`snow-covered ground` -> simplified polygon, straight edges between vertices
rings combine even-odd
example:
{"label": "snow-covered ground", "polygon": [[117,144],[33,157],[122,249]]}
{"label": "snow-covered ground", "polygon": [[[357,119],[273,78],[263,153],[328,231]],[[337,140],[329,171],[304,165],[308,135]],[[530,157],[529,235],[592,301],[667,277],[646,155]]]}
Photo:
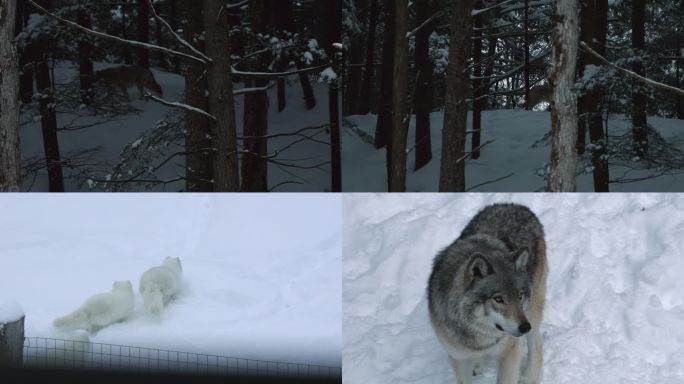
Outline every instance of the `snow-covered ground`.
{"label": "snow-covered ground", "polygon": [[[92,168],[103,171],[93,175],[102,178],[120,159],[122,151],[127,144],[134,143],[143,135],[153,129],[158,122],[164,119],[170,108],[152,101],[138,100],[138,90],[134,87],[129,89],[130,106],[139,109],[140,113],[133,113],[90,128],[76,130],[60,131],[58,137],[61,152],[63,156],[81,150],[97,148],[98,152],[94,161],[87,161]],[[269,188],[281,184],[275,191],[325,191],[330,189],[330,166],[325,164],[319,167],[306,169],[311,166],[329,162],[330,156],[329,146],[322,142],[329,142],[329,136],[324,129],[317,131],[312,130],[304,132],[318,141],[303,140],[291,146],[287,146],[302,137],[292,136],[269,139],[269,153],[280,152],[276,159],[286,164],[295,164],[304,168],[288,167],[273,163],[269,165]],[[307,111],[297,74],[287,78],[286,96],[287,106],[283,112],[277,112],[276,87],[269,90],[270,105],[268,118],[269,134],[291,133],[302,128],[322,126],[329,123],[328,110],[328,87],[312,75],[311,80],[317,104],[312,110]],[[22,120],[29,122],[20,128],[23,159],[41,158],[44,154],[40,120],[24,110]],[[183,102],[184,78],[178,75],[152,68],[155,78],[162,88],[165,100]],[[184,174],[184,157],[177,157],[155,173],[165,180],[172,179]],[[77,70],[70,63],[60,62],[56,68],[55,75],[57,83],[69,83],[78,75]],[[48,189],[46,171],[42,169],[37,178],[29,177],[24,180],[24,189],[40,192]],[[58,127],[62,128],[75,120],[75,114],[88,115],[88,110],[57,111]],[[235,96],[236,123],[238,128],[238,135],[242,135],[244,96]],[[152,186],[154,191],[176,191],[184,188],[184,181],[179,181],[163,186]],[[65,184],[67,191],[89,191],[88,184],[78,185],[74,179],[66,179]],[[92,123],[92,117],[82,117],[77,120],[79,125]],[[111,64],[96,63],[95,70],[111,66]],[[179,150],[171,144],[168,154]],[[65,168],[65,177],[72,173],[71,169]],[[242,83],[234,83],[235,90],[242,87]],[[151,165],[159,164],[166,157],[162,157]]]}
{"label": "snow-covered ground", "polygon": [[[541,140],[550,130],[550,112],[542,112],[518,110],[493,110],[483,112],[481,144],[493,139],[491,144],[484,146],[479,160],[468,160],[466,164],[466,189],[478,192],[528,192],[543,191],[545,184],[542,172],[549,162],[550,140]],[[355,126],[357,131],[363,132],[371,138],[374,134],[377,116],[373,115],[345,116],[347,126],[343,138],[342,158],[343,162],[343,190],[363,192],[386,191],[385,149],[376,150],[372,144],[365,141],[348,126]],[[433,158],[429,164],[418,171],[414,171],[415,120],[411,121],[408,141],[407,192],[436,192],[438,187],[441,147],[441,131],[443,123],[443,112],[431,113],[431,131]],[[680,174],[663,176],[631,183],[611,183],[611,192],[665,192],[684,191],[684,170],[679,170]],[[684,152],[684,120],[658,118],[649,116],[648,121],[666,141]],[[655,170],[634,170],[618,165],[611,167],[611,179],[624,178],[638,178],[659,172]],[[615,136],[625,133],[631,126],[631,119],[622,115],[611,115],[608,123],[610,135]],[[594,192],[592,173],[588,170],[578,177],[578,191]],[[466,146],[469,151],[472,137],[468,134]],[[467,127],[471,127],[471,116],[469,112]]]}
{"label": "snow-covered ground", "polygon": [[[226,356],[337,366],[341,365],[341,197],[337,195],[279,194],[275,195],[145,194],[74,194],[64,195],[0,194],[0,303],[17,302],[25,313],[25,336],[30,337],[70,338],[52,327],[53,319],[71,312],[93,294],[110,291],[114,280],[132,280],[135,292],[135,308],[132,320],[107,327],[89,338],[92,342],[118,344]],[[167,256],[179,256],[182,262],[184,290],[178,300],[170,304],[158,319],[144,313],[138,289],[139,278],[145,270],[160,263]]]}
{"label": "snow-covered ground", "polygon": [[[478,210],[494,202],[515,202],[526,204],[537,214],[545,228],[549,265],[545,317],[542,327],[544,347],[544,382],[601,384],[636,383],[676,384],[684,382],[684,257],[684,196],[672,194],[404,194],[380,195],[354,194],[344,196],[343,253],[343,375],[345,383],[455,383],[447,355],[435,337],[428,319],[425,290],[434,254],[453,241]],[[474,383],[495,383],[495,368],[491,363]]]}

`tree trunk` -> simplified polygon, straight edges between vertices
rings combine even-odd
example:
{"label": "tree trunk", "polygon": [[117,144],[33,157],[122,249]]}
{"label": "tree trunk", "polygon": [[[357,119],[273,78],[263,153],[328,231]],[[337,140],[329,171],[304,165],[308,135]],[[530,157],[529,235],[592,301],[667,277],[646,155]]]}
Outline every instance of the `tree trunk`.
{"label": "tree trunk", "polygon": [[[268,192],[267,169],[268,165],[267,156],[267,138],[248,138],[268,135],[268,112],[269,100],[266,92],[255,92],[244,95],[244,136],[248,137],[243,142],[246,153],[242,155],[241,168],[242,183],[241,190],[247,192]],[[252,0],[249,9],[249,19],[252,32],[258,34],[267,34],[269,18],[268,0]],[[256,72],[266,70],[270,61],[269,56],[259,55],[248,62],[249,69]],[[245,87],[262,87],[267,84],[267,80],[258,78],[249,78],[245,79]],[[251,46],[257,46],[258,42],[254,38]]]}
{"label": "tree trunk", "polygon": [[[342,192],[341,154],[340,121],[339,100],[339,91],[340,79],[338,75],[329,85],[329,110],[330,132],[331,154],[331,192]],[[340,7],[342,3],[338,0],[327,0],[328,5],[330,11],[327,22],[329,26],[328,35],[328,41],[341,43],[342,39],[341,11]],[[332,67],[336,73],[340,74],[342,67],[342,52],[338,50],[330,45],[328,49],[328,55],[331,60]]]}
{"label": "tree trunk", "polygon": [[553,94],[552,98],[553,102],[551,115],[552,141],[550,168],[548,179],[548,190],[552,192],[574,192],[576,188],[576,171],[577,155],[575,146],[577,138],[577,105],[574,87],[579,32],[578,17],[578,0],[557,0],[554,4],[553,16],[554,26],[552,46],[551,69],[549,80]]}
{"label": "tree trunk", "polygon": [[[79,80],[81,97],[83,104],[88,105],[92,103],[94,96],[94,91],[93,87],[94,79],[94,71],[92,59],[92,55],[93,47],[90,41],[90,36],[80,33],[78,43],[79,69]],[[77,22],[81,25],[87,28],[91,28],[91,19],[86,9],[79,9],[77,13]]]}
{"label": "tree trunk", "polygon": [[[128,40],[128,35],[127,31],[128,27],[127,22],[127,4],[123,3],[124,4],[120,4],[121,10],[122,24],[121,26],[122,30],[121,37]],[[131,48],[126,44],[122,44],[124,63],[129,65],[133,63],[132,55],[131,52]]]}
{"label": "tree trunk", "polygon": [[[346,115],[351,115],[358,114],[359,108],[359,104],[360,86],[362,78],[362,63],[364,55],[364,45],[365,35],[363,31],[355,32],[347,31],[347,37],[350,41],[348,48],[348,54],[346,55],[347,69],[343,77],[344,84],[343,99],[343,108]],[[370,10],[367,3],[368,0],[356,0],[357,14],[360,15],[359,19],[366,18]]]}
{"label": "tree trunk", "polygon": [[[602,103],[604,92],[598,85],[586,91],[585,95],[578,99],[578,135],[582,135],[588,129],[592,146],[592,157],[594,188],[595,192],[609,192],[609,172],[606,145],[604,135],[602,113]],[[582,0],[582,7],[580,13],[580,38],[593,49],[605,57],[605,48],[607,29],[607,17],[608,5],[607,0]],[[581,78],[584,74],[585,66],[589,64],[600,66],[602,62],[586,52],[581,50],[578,62],[578,73]],[[584,141],[578,137],[578,153],[582,154],[579,146],[581,142],[583,150]]]}
{"label": "tree trunk", "polygon": [[[482,72],[482,32],[474,29],[482,27],[482,17],[478,15],[473,17],[474,36],[473,43],[473,74],[475,78],[473,81],[472,123],[471,158],[477,160],[480,156],[480,152],[479,148],[481,140],[481,122],[482,102],[483,88]],[[480,0],[477,4],[478,9],[482,7],[482,3]]]}
{"label": "tree trunk", "polygon": [[[431,23],[422,28],[416,33],[415,40],[415,62],[417,77],[416,76],[414,103],[416,129],[415,140],[415,171],[429,163],[432,158],[430,123],[430,114],[432,110],[433,98],[433,67],[429,55],[429,37],[433,30],[433,24]],[[432,16],[432,5],[430,0],[416,2],[416,24],[420,25]]]}
{"label": "tree trunk", "polygon": [[[213,192],[213,157],[211,133],[210,129],[211,123],[209,119],[194,112],[187,111],[185,115],[186,137],[186,191],[191,192]],[[187,104],[206,111],[210,110],[207,95],[207,85],[204,66],[194,62],[188,62],[185,74],[185,95]],[[203,39],[197,38],[204,33],[204,27],[202,7],[184,1],[180,3],[187,22],[184,29],[185,39],[190,42],[197,42],[199,50],[204,51]]]}
{"label": "tree trunk", "polygon": [[[394,0],[385,0],[385,11],[384,32],[382,52],[381,76],[379,108],[374,141],[375,148],[381,148],[386,146],[389,142],[392,123],[391,118],[392,112],[393,78],[393,65],[394,55],[393,55],[395,31],[394,24]],[[389,181],[389,171],[390,158],[388,150],[388,163],[388,183]]]}
{"label": "tree trunk", "polygon": [[533,106],[530,105],[530,57],[529,34],[529,0],[524,0],[524,45],[525,49],[524,66],[524,76],[525,98],[525,110],[531,110]]}
{"label": "tree trunk", "polygon": [[393,69],[392,119],[391,134],[391,143],[389,149],[391,153],[389,188],[389,192],[404,192],[406,188],[406,151],[409,117],[408,112],[408,89],[407,85],[408,71],[408,41],[405,37],[408,31],[409,16],[408,11],[408,0],[395,0],[395,29]]}
{"label": "tree trunk", "polygon": [[370,96],[372,88],[372,81],[375,67],[374,58],[376,32],[379,14],[379,0],[371,0],[369,21],[368,21],[366,49],[365,57],[364,72],[360,92],[358,113],[364,115],[370,113]]}
{"label": "tree trunk", "polygon": [[[138,12],[137,19],[137,40],[145,43],[149,42],[149,5],[147,0],[137,0],[137,8]],[[141,46],[138,50],[138,65],[147,68],[150,66],[149,57],[149,50]]]}
{"label": "tree trunk", "polygon": [[232,81],[231,80],[230,41],[228,34],[228,12],[222,11],[223,1],[219,0],[203,0],[203,7],[206,36],[206,53],[213,61],[207,70],[210,112],[217,119],[212,124],[212,132],[214,156],[214,191],[219,192],[239,191],[238,156]]}
{"label": "tree trunk", "polygon": [[[648,150],[648,134],[646,110],[647,98],[640,89],[641,85],[637,82],[633,82],[634,87],[632,93],[633,108],[632,113],[633,144],[635,155],[641,157],[645,156]],[[645,10],[646,0],[632,0],[632,47],[636,54],[643,54],[645,46]],[[645,76],[645,69],[641,60],[637,59],[633,64],[633,71],[641,76]]]}
{"label": "tree trunk", "polygon": [[[488,64],[485,69],[484,76],[486,80],[484,81],[488,83],[493,73],[494,63],[495,65],[496,60],[494,56],[496,53],[497,37],[488,37],[488,49],[487,54],[490,58]],[[482,108],[485,109],[488,107],[494,108],[496,107],[496,103],[494,98],[486,97],[482,102]],[[490,91],[490,87],[488,85],[483,89],[483,93],[489,95]]]}
{"label": "tree trunk", "polygon": [[465,142],[467,123],[467,106],[466,102],[469,92],[468,86],[469,82],[466,71],[471,43],[470,38],[473,2],[466,0],[454,0],[452,3],[449,60],[447,71],[444,120],[442,134],[442,154],[440,170],[439,192],[461,192],[465,190]]}
{"label": "tree trunk", "polygon": [[[36,67],[36,77],[37,89],[40,94],[40,106],[41,122],[44,150],[49,182],[49,192],[64,192],[64,187],[63,176],[58,138],[57,125],[54,96],[50,76],[50,69],[47,61],[47,57],[43,57]],[[42,51],[45,52],[50,52],[49,48]]]}
{"label": "tree trunk", "polygon": [[20,112],[19,97],[19,73],[17,53],[14,37],[16,33],[15,28],[17,5],[18,1],[5,1],[0,6],[0,192],[19,192],[21,188],[21,161],[19,127],[19,116]]}
{"label": "tree trunk", "polygon": [[[28,104],[32,101],[34,80],[33,69],[33,60],[31,55],[33,50],[30,45],[24,47],[19,53],[19,90],[21,99],[24,104]],[[27,21],[30,13],[26,3],[23,1],[16,1],[17,7],[15,22],[15,36],[22,32]]]}

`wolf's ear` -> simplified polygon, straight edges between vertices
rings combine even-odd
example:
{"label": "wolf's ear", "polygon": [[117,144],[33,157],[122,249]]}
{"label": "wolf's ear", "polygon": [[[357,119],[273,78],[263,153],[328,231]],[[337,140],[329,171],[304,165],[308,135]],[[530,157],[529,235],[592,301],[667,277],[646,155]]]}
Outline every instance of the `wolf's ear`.
{"label": "wolf's ear", "polygon": [[470,277],[475,278],[482,278],[486,276],[495,273],[491,265],[481,254],[475,253],[471,257],[467,265],[467,272]]}
{"label": "wolf's ear", "polygon": [[529,249],[526,247],[519,249],[514,256],[516,270],[524,272],[528,271],[528,265],[530,257]]}

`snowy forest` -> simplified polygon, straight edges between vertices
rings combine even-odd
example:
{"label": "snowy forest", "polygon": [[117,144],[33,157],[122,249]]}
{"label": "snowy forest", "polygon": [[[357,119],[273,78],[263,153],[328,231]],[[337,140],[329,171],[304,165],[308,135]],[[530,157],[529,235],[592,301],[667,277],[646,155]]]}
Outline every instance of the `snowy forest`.
{"label": "snowy forest", "polygon": [[83,0],[3,0],[0,4],[1,56],[0,191],[282,191],[340,191],[338,66],[342,63],[340,6],[333,0],[249,0],[231,1],[121,0],[104,2]]}
{"label": "snowy forest", "polygon": [[345,62],[343,109],[345,132],[350,131],[355,138],[343,143],[343,153],[356,153],[356,180],[344,190],[419,191],[684,191],[684,119],[684,59],[684,1],[604,0],[482,0],[472,1],[346,0],[344,6],[344,41],[348,49]]}

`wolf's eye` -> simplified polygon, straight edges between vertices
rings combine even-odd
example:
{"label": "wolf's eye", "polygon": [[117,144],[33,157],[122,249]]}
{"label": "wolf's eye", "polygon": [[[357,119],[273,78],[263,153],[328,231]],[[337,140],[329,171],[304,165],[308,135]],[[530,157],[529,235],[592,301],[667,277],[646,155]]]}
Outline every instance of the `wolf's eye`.
{"label": "wolf's eye", "polygon": [[498,295],[494,296],[493,297],[494,301],[498,303],[503,304],[504,300],[503,300],[502,296]]}
{"label": "wolf's eye", "polygon": [[524,292],[521,290],[519,293],[519,299],[522,300],[524,299]]}

